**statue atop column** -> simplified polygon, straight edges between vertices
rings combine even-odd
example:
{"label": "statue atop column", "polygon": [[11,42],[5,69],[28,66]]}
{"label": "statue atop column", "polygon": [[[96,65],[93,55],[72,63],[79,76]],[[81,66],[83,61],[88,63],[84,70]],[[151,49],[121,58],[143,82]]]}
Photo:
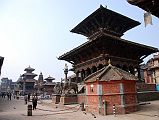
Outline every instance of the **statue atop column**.
{"label": "statue atop column", "polygon": [[64,95],[73,94],[77,94],[78,88],[77,83],[76,82],[72,82],[70,77],[69,80],[67,76],[69,70],[67,64],[65,64],[64,71],[65,76],[64,81],[62,93]]}

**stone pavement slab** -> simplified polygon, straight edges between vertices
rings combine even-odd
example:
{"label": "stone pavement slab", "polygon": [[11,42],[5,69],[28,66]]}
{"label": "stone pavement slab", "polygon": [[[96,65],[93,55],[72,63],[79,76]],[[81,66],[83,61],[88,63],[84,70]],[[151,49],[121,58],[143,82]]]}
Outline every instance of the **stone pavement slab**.
{"label": "stone pavement slab", "polygon": [[[42,101],[38,103],[37,110],[32,111],[33,116],[27,116],[27,105],[24,105],[24,100],[11,100],[13,101],[1,100],[0,98],[0,120],[90,120],[94,119],[101,120],[159,120],[159,101],[153,101],[149,102],[152,104],[141,105],[140,107],[140,111],[134,113],[123,115],[116,115],[116,117],[112,116],[114,115],[103,116],[99,115],[95,115],[96,119],[91,113],[86,113],[79,110],[78,109],[79,106],[73,105],[69,105],[64,107],[62,106],[53,104],[51,101]],[[68,108],[72,108],[73,109],[68,109]],[[28,103],[31,104],[31,103],[32,102]],[[15,110],[14,108],[15,106]]]}

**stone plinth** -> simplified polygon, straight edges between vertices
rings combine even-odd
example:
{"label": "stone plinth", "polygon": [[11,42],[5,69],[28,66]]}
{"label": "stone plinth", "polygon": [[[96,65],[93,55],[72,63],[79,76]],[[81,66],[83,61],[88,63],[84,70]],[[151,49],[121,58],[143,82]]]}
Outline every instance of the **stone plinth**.
{"label": "stone plinth", "polygon": [[57,104],[61,101],[60,100],[61,95],[57,94],[58,95],[53,95],[52,97],[52,101],[53,103]]}
{"label": "stone plinth", "polygon": [[76,101],[78,101],[77,96],[78,95],[73,95],[69,94],[70,95],[62,95],[60,99],[60,103],[64,105],[75,104],[79,103]]}

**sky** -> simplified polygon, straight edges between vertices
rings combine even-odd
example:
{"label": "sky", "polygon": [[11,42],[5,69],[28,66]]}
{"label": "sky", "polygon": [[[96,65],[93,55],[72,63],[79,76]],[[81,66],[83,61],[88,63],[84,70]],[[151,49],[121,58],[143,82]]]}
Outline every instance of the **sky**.
{"label": "sky", "polygon": [[[72,66],[65,61],[58,60],[57,58],[61,55],[69,51],[87,41],[87,38],[83,36],[78,34],[72,33],[69,31],[73,28],[84,19],[93,12],[100,7],[100,4],[107,7],[109,9],[131,18],[142,23],[139,26],[132,29],[125,33],[122,37],[124,39],[143,44],[159,48],[159,19],[153,16],[153,25],[148,25],[145,29],[143,18],[144,11],[137,7],[128,4],[126,0],[55,0],[0,0],[0,56],[4,56],[4,62],[2,68],[1,78],[6,77],[13,80],[13,81],[17,81],[20,75],[24,73],[24,69],[30,66],[36,70],[33,72],[39,75],[41,71],[46,79],[49,75],[50,76],[54,77],[56,81],[61,81],[59,80],[65,76],[63,70],[65,63],[67,63],[70,69]],[[69,76],[74,73],[69,72]],[[149,56],[145,61],[149,58],[153,56]]]}

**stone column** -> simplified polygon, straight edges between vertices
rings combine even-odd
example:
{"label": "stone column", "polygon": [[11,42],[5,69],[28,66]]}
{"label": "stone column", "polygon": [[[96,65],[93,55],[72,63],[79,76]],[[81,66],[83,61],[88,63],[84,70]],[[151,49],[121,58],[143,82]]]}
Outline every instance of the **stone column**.
{"label": "stone column", "polygon": [[103,93],[102,89],[102,85],[98,84],[97,87],[97,91],[98,99],[99,103],[98,101],[98,107],[100,113],[102,108],[103,103],[102,98]]}
{"label": "stone column", "polygon": [[118,84],[120,85],[120,89],[121,99],[121,104],[124,114],[125,112],[125,98],[124,91],[124,87],[123,83]]}

